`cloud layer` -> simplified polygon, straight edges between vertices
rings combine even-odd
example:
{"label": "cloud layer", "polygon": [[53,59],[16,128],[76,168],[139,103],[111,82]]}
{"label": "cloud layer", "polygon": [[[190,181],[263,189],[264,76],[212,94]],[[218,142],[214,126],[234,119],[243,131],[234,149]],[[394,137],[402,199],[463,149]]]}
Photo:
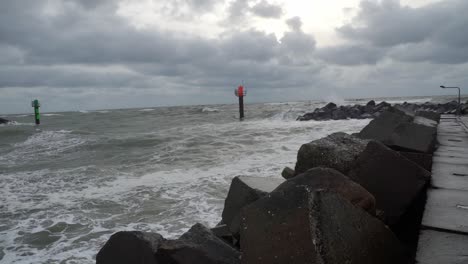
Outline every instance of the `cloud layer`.
{"label": "cloud layer", "polygon": [[[166,1],[165,12],[177,17],[187,14],[210,14],[217,8],[225,8],[224,16],[216,18],[226,29],[214,37],[184,33],[159,27],[137,28],[124,17],[118,15],[120,4],[115,1],[68,0],[62,1],[40,1],[13,0],[2,2],[0,10],[0,89],[7,97],[0,98],[0,112],[14,112],[23,111],[31,98],[39,96],[50,101],[51,110],[67,110],[62,107],[64,101],[78,108],[108,108],[109,96],[127,106],[171,104],[223,103],[231,101],[233,87],[243,80],[252,91],[248,94],[252,101],[273,101],[324,98],[332,92],[345,97],[434,94],[427,88],[449,80],[462,86],[468,80],[464,73],[468,68],[468,34],[462,34],[468,23],[466,16],[460,15],[468,11],[468,3],[463,0],[449,0],[416,8],[402,6],[398,0],[362,1],[356,16],[348,23],[336,28],[344,43],[336,46],[318,47],[312,32],[304,32],[301,17],[286,17],[282,5],[266,1],[235,0],[224,4],[211,0],[188,0]],[[254,17],[267,20],[281,20],[289,29],[280,37],[245,25],[235,26],[231,25]]]}

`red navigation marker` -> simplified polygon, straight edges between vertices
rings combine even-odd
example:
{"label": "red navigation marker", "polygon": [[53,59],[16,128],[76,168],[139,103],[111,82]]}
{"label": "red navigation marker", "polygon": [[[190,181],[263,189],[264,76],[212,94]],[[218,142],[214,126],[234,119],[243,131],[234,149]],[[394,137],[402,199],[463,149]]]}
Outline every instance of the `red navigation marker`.
{"label": "red navigation marker", "polygon": [[243,86],[241,85],[235,90],[235,94],[238,98],[239,96],[239,105],[240,119],[242,120],[244,117],[244,112],[243,97],[246,96],[247,93]]}

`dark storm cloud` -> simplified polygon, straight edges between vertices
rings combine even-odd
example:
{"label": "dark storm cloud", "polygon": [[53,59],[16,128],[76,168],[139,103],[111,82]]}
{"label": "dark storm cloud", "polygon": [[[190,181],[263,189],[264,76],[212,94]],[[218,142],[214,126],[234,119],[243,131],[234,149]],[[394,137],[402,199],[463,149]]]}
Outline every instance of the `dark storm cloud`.
{"label": "dark storm cloud", "polygon": [[[365,0],[361,2],[359,12],[352,22],[337,29],[338,33],[355,44],[342,46],[321,51],[320,57],[334,63],[347,65],[367,63],[375,63],[387,56],[393,59],[410,62],[428,61],[435,63],[463,63],[468,61],[468,34],[465,34],[468,21],[468,16],[464,15],[468,12],[468,1],[462,0],[449,0],[426,5],[418,8],[413,8],[401,5],[399,0],[383,0],[378,2]],[[349,55],[347,51],[357,53]]]}
{"label": "dark storm cloud", "polygon": [[[232,88],[243,80],[249,89],[249,99],[257,101],[311,99],[324,98],[332,92],[343,96],[415,95],[436,83],[443,83],[445,79],[467,81],[468,62],[467,35],[463,33],[468,22],[466,16],[460,15],[468,11],[467,2],[454,0],[413,8],[401,6],[398,1],[363,2],[358,16],[350,23],[337,30],[349,43],[332,47],[318,46],[314,37],[303,30],[301,18],[294,17],[284,21],[289,28],[279,40],[275,35],[244,26],[232,26],[254,16],[266,17],[252,10],[260,1],[235,0],[230,3],[225,33],[209,38],[157,28],[137,29],[115,13],[119,2],[111,0],[102,1],[80,0],[52,1],[11,0],[2,2],[0,12],[0,86],[2,90],[0,109],[13,108],[16,101],[27,107],[23,100],[40,95],[56,98],[55,102],[71,100],[82,109],[108,107],[108,97],[125,102],[124,106],[229,102],[233,99]],[[179,0],[167,3],[168,11],[178,9],[195,14],[207,12],[219,2],[208,0]],[[28,107],[16,111],[29,111]]]}
{"label": "dark storm cloud", "polygon": [[327,47],[317,50],[316,57],[335,64],[353,66],[351,65],[372,64],[376,64],[385,54],[385,50],[381,48],[369,46],[355,45],[345,45],[341,46]]}
{"label": "dark storm cloud", "polygon": [[[0,12],[0,54],[9,54],[1,59],[0,63],[10,65],[0,70],[0,87],[126,87],[143,88],[167,86],[172,83],[178,83],[177,87],[202,84],[209,87],[224,87],[242,80],[250,81],[261,87],[285,87],[295,83],[295,87],[303,83],[317,69],[311,68],[297,74],[293,73],[293,67],[316,47],[314,37],[301,31],[287,32],[280,42],[275,35],[255,30],[227,31],[218,38],[210,39],[156,30],[137,30],[115,14],[116,5],[111,1],[102,1],[98,4],[82,0],[76,1],[56,2],[52,7],[20,0],[4,4]],[[198,1],[200,5],[205,2],[208,6],[210,1]]]}
{"label": "dark storm cloud", "polygon": [[255,15],[266,18],[280,18],[283,14],[283,10],[281,6],[272,4],[264,0],[262,0],[262,1],[258,3],[251,7],[251,10]]}

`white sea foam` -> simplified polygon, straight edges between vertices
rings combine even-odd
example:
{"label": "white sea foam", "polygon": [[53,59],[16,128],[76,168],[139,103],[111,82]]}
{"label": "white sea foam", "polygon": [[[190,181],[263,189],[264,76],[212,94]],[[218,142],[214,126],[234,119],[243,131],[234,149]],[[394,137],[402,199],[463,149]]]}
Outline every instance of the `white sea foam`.
{"label": "white sea foam", "polygon": [[55,116],[64,116],[62,114],[50,113],[45,113],[47,114],[42,114],[42,116],[50,117]]}
{"label": "white sea foam", "polygon": [[219,112],[220,110],[215,108],[205,107],[201,109],[201,112]]}
{"label": "white sea foam", "polygon": [[155,109],[147,108],[149,109],[141,109],[138,111],[143,112],[149,112],[157,110]]}

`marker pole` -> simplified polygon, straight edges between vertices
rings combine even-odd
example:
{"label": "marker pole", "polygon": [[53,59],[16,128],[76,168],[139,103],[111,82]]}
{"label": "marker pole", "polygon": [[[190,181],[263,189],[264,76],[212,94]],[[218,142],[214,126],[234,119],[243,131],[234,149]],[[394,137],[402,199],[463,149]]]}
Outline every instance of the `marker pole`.
{"label": "marker pole", "polygon": [[33,102],[32,100],[32,107],[34,107],[35,119],[36,126],[37,125],[41,124],[40,123],[40,115],[39,110],[40,104],[38,100],[36,98]]}
{"label": "marker pole", "polygon": [[239,106],[240,118],[241,120],[244,119],[244,106],[243,97],[241,94],[239,97]]}
{"label": "marker pole", "polygon": [[246,91],[242,85],[235,90],[235,94],[238,98],[239,96],[239,106],[240,120],[242,121],[244,118],[244,106],[243,97],[247,95]]}

